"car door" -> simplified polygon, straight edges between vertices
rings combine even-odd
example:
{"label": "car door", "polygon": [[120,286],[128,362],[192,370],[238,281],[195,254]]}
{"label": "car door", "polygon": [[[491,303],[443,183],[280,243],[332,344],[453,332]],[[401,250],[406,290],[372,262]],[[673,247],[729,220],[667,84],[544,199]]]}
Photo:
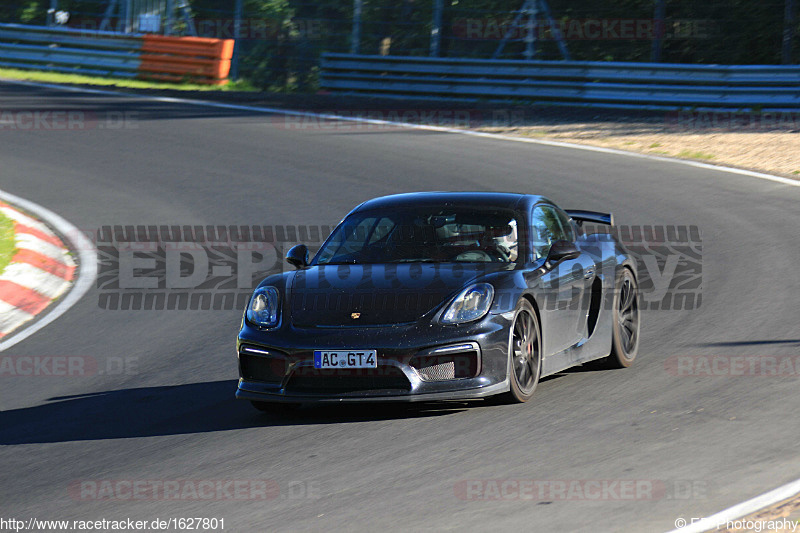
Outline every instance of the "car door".
{"label": "car door", "polygon": [[544,274],[540,277],[541,289],[539,308],[543,318],[542,322],[544,346],[544,354],[556,354],[578,343],[584,336],[585,315],[581,304],[586,286],[585,273],[587,265],[586,253],[577,258],[564,260],[552,265],[545,264],[545,260],[552,244],[560,239],[575,242],[575,233],[571,226],[565,226],[556,207],[550,204],[538,204],[533,209],[531,217],[531,248],[534,261],[541,261]]}

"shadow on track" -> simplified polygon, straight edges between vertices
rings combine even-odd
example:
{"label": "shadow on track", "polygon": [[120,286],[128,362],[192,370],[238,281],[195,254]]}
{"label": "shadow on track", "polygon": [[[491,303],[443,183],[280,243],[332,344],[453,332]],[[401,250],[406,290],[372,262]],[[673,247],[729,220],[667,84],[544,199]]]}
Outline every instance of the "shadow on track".
{"label": "shadow on track", "polygon": [[415,418],[453,414],[464,410],[464,404],[408,404],[356,405],[304,408],[290,414],[273,414],[259,413],[246,402],[235,400],[233,396],[237,383],[235,379],[182,385],[127,389],[53,398],[45,405],[0,412],[0,445],[9,445],[160,436],[199,433],[274,426],[349,423],[406,418]]}
{"label": "shadow on track", "polygon": [[697,344],[695,346],[710,347],[725,347],[759,345],[769,345],[792,344],[800,344],[800,339],[789,339],[787,340],[761,340],[739,341],[717,342]]}

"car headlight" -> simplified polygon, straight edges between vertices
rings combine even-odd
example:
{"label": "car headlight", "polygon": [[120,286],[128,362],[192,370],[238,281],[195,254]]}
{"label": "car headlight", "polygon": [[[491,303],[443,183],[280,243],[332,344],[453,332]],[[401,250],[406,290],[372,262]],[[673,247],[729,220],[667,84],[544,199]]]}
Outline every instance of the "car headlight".
{"label": "car headlight", "polygon": [[442,317],[442,322],[451,324],[456,323],[468,322],[480,319],[487,314],[491,306],[494,295],[494,289],[492,285],[485,283],[479,283],[466,288],[458,295],[448,307]]}
{"label": "car headlight", "polygon": [[259,326],[268,327],[273,327],[278,324],[279,312],[279,293],[276,287],[269,286],[256,288],[245,313],[248,321]]}

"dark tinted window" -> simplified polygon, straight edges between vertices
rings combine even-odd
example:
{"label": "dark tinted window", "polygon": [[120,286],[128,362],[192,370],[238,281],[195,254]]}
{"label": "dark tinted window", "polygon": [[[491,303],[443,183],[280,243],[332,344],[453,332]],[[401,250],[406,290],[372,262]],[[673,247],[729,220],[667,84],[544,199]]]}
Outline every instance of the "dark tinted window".
{"label": "dark tinted window", "polygon": [[533,260],[537,260],[541,258],[546,257],[553,242],[565,239],[565,237],[558,214],[553,206],[545,205],[540,205],[535,207],[532,214],[531,233],[533,256]]}
{"label": "dark tinted window", "polygon": [[516,261],[518,254],[518,240],[517,221],[511,211],[490,208],[484,209],[444,207],[433,206],[428,208],[410,207],[397,210],[391,213],[359,212],[350,215],[334,231],[330,239],[319,252],[315,261],[319,264],[355,264],[413,262],[493,262],[508,263]]}

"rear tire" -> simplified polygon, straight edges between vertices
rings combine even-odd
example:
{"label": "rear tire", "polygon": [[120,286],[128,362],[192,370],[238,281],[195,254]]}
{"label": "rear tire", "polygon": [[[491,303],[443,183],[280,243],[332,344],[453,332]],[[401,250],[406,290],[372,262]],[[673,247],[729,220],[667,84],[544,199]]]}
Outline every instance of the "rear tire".
{"label": "rear tire", "polygon": [[509,384],[510,390],[498,398],[504,403],[524,403],[531,398],[541,376],[542,360],[542,351],[541,332],[537,315],[529,300],[522,299],[516,306],[510,334],[508,353],[510,364]]}
{"label": "rear tire", "polygon": [[614,300],[612,322],[612,346],[611,353],[605,360],[609,368],[626,368],[632,365],[638,353],[640,328],[640,313],[638,285],[632,271],[625,266],[617,277],[614,293]]}

